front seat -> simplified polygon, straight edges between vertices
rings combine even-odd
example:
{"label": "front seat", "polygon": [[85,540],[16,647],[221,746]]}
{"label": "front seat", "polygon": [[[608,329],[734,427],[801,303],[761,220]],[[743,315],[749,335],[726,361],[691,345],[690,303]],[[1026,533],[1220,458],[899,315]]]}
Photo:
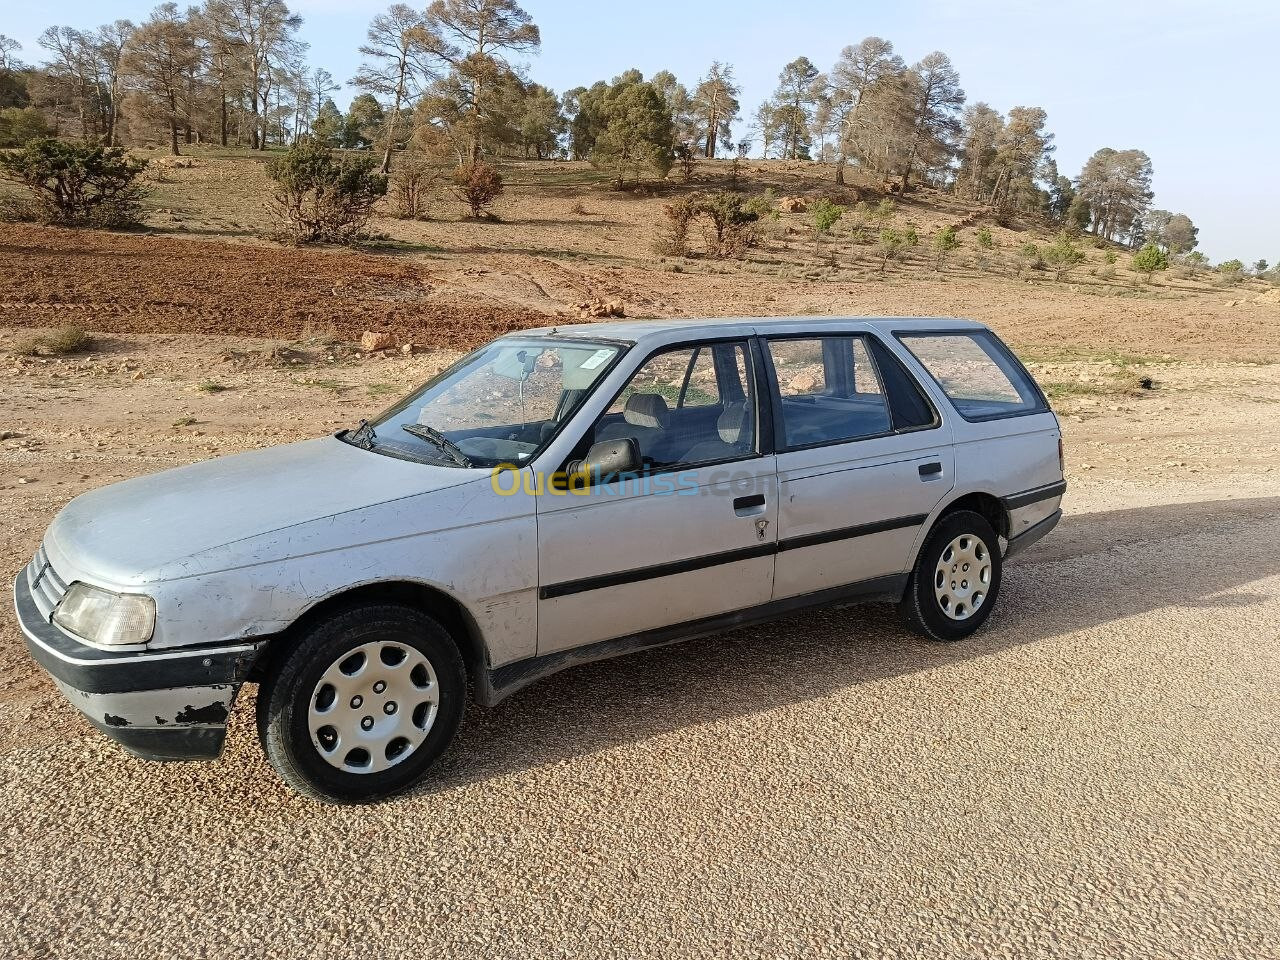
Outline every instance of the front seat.
{"label": "front seat", "polygon": [[686,462],[695,463],[737,458],[749,453],[753,442],[753,427],[750,416],[751,409],[749,403],[744,400],[725,404],[724,409],[717,419],[717,438],[708,438],[693,445],[683,458]]}
{"label": "front seat", "polygon": [[670,411],[664,398],[658,393],[632,393],[627,399],[623,412],[623,422],[606,425],[596,435],[596,441],[630,437],[636,440],[643,462],[665,463],[670,459],[665,448],[668,429],[670,425]]}

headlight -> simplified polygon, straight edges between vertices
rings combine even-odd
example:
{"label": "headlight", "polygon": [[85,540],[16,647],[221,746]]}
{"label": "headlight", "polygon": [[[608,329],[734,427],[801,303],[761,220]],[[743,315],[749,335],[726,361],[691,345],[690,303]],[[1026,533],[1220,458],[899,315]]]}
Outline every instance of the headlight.
{"label": "headlight", "polygon": [[143,595],[115,593],[80,582],[75,582],[69,588],[53,613],[53,621],[66,630],[90,642],[104,644],[138,644],[147,642],[152,637],[155,621],[155,604],[153,599]]}

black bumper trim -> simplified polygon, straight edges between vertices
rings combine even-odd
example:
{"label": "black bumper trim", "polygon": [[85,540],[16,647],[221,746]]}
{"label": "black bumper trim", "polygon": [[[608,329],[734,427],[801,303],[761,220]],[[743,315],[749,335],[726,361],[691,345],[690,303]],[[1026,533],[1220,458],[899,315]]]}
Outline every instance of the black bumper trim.
{"label": "black bumper trim", "polygon": [[42,618],[30,593],[24,568],[14,583],[14,600],[17,616],[29,654],[53,677],[80,691],[100,694],[243,683],[262,642],[232,646],[125,652],[111,652],[88,646],[73,639]]}
{"label": "black bumper trim", "polygon": [[193,761],[217,759],[221,754],[225,743],[227,732],[226,726],[194,726],[167,728],[121,727],[95,723],[94,726],[105,735],[120,744],[131,753],[143,759],[153,761]]}
{"label": "black bumper trim", "polygon": [[1009,541],[1004,556],[1006,560],[1018,554],[1045,536],[1057,525],[1063,514],[1063,510],[1059,509],[1047,517],[1027,529]]}
{"label": "black bumper trim", "polygon": [[1052,498],[1061,496],[1065,493],[1067,482],[1063,480],[1051,484],[1002,498],[1007,511],[1017,509]]}

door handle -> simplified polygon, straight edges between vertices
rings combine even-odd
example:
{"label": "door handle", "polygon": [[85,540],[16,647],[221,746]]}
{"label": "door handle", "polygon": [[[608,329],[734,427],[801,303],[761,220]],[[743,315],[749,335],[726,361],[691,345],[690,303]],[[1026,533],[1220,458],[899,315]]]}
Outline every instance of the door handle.
{"label": "door handle", "polygon": [[919,465],[918,470],[920,477],[926,479],[942,474],[942,464],[939,462],[931,462]]}
{"label": "door handle", "polygon": [[761,512],[765,505],[766,501],[764,494],[754,494],[735,498],[733,502],[733,507],[736,514],[740,516],[747,516]]}

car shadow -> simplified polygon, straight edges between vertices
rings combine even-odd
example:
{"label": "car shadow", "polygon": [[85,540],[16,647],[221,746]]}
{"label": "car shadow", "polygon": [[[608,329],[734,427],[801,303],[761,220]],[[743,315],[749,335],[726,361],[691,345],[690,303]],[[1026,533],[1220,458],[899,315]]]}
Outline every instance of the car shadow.
{"label": "car shadow", "polygon": [[[821,609],[730,632],[567,670],[520,692],[492,709],[472,708],[458,739],[415,793],[435,793],[699,725],[820,698],[852,686],[928,670],[1079,631],[1170,606],[1211,609],[1244,607],[1266,600],[1260,593],[1222,593],[1280,572],[1280,497],[1155,506],[1067,516],[1052,535],[1006,566],[1000,601],[988,624],[969,640],[956,644],[927,643],[901,626],[891,605],[875,604]],[[1197,564],[1195,577],[1179,576],[1186,555],[1176,547],[1184,541],[1213,562]],[[1270,526],[1273,536],[1259,535],[1260,526]]]}

